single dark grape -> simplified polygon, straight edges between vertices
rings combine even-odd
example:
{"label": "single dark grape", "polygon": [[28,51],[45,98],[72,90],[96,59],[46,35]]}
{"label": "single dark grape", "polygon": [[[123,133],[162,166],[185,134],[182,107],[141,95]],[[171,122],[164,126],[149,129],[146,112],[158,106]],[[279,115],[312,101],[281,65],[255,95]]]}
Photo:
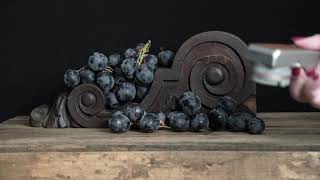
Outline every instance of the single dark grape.
{"label": "single dark grape", "polygon": [[160,124],[160,119],[158,115],[153,113],[146,113],[139,121],[139,128],[142,132],[146,132],[148,133],[156,131],[159,128]]}
{"label": "single dark grape", "polygon": [[115,67],[117,68],[114,68],[113,72],[113,76],[115,81],[115,85],[119,85],[118,86],[125,82],[127,82],[127,80],[125,76],[120,67]]}
{"label": "single dark grape", "polygon": [[227,129],[234,132],[243,132],[247,131],[247,124],[249,120],[253,118],[250,114],[246,113],[234,113],[228,118],[227,123]]}
{"label": "single dark grape", "polygon": [[126,77],[126,78],[131,79],[135,78],[134,77],[135,72],[137,68],[137,61],[136,63],[135,59],[131,58],[130,59],[126,59],[123,61],[122,61],[121,65],[121,69],[123,73]]}
{"label": "single dark grape", "polygon": [[116,117],[120,115],[124,115],[122,111],[116,111],[112,113],[111,117]]}
{"label": "single dark grape", "polygon": [[105,70],[108,64],[108,58],[103,54],[99,52],[94,52],[93,55],[90,56],[88,62],[88,66],[94,71],[100,71]]}
{"label": "single dark grape", "polygon": [[106,102],[106,106],[110,108],[115,109],[119,107],[120,105],[120,104],[115,94],[111,92],[107,93],[107,94],[105,98]]}
{"label": "single dark grape", "polygon": [[145,114],[145,110],[142,107],[138,106],[134,106],[132,107],[127,107],[125,114],[130,120],[133,123],[137,123],[137,121],[141,119],[141,117]]}
{"label": "single dark grape", "polygon": [[140,82],[144,84],[148,84],[152,83],[152,82],[154,78],[154,74],[147,66],[143,64],[144,65],[139,66],[136,71],[135,73],[136,77],[136,79]]}
{"label": "single dark grape", "polygon": [[221,108],[215,108],[211,110],[208,115],[209,121],[209,127],[214,130],[225,130],[228,118],[228,114]]}
{"label": "single dark grape", "polygon": [[137,58],[138,54],[137,51],[133,50],[135,49],[129,48],[125,51],[124,55],[126,59],[131,58],[135,58],[133,59]]}
{"label": "single dark grape", "polygon": [[148,68],[152,71],[156,71],[155,70],[157,67],[158,63],[158,59],[155,55],[151,54],[147,55],[144,59],[144,64],[146,64]]}
{"label": "single dark grape", "polygon": [[196,115],[191,118],[190,126],[190,130],[196,132],[198,132],[207,131],[209,127],[209,121],[208,117],[205,113],[201,113]]}
{"label": "single dark grape", "polygon": [[165,124],[169,126],[170,126],[170,120],[173,116],[173,115],[181,113],[182,112],[177,111],[173,111],[169,113],[166,117],[166,119]]}
{"label": "single dark grape", "polygon": [[131,126],[131,122],[130,122],[129,118],[122,114],[122,112],[118,111],[112,115],[110,120],[109,123],[109,128],[110,128],[112,132],[117,133],[123,133],[129,130]]}
{"label": "single dark grape", "polygon": [[169,125],[172,129],[174,131],[180,132],[189,130],[190,123],[190,119],[189,116],[184,113],[180,112],[178,113],[174,113],[170,115],[169,114],[170,119],[169,121]]}
{"label": "single dark grape", "polygon": [[111,54],[108,59],[109,59],[109,64],[113,67],[119,66],[121,64],[122,60],[120,54],[118,54],[114,53],[116,54]]}
{"label": "single dark grape", "polygon": [[169,50],[164,50],[166,51],[161,51],[158,55],[159,63],[160,65],[166,67],[170,67],[172,64],[174,58],[174,54],[173,52]]}
{"label": "single dark grape", "polygon": [[103,71],[99,73],[97,77],[97,83],[106,93],[110,91],[113,87],[115,82],[114,83],[114,79],[112,75],[112,74],[106,71]]}
{"label": "single dark grape", "polygon": [[77,86],[80,82],[80,75],[78,70],[75,70],[69,69],[65,72],[64,77],[64,83],[69,87],[73,87]]}
{"label": "single dark grape", "polygon": [[187,114],[191,116],[196,114],[200,111],[201,107],[201,101],[199,97],[192,92],[191,91],[184,93],[180,98],[178,102],[179,102],[179,104],[182,108],[182,110]]}
{"label": "single dark grape", "polygon": [[147,94],[147,93],[149,89],[149,87],[138,85],[136,85],[136,92],[137,90],[136,95],[136,100],[138,101],[142,101]]}
{"label": "single dark grape", "polygon": [[220,98],[216,106],[217,108],[221,108],[225,110],[229,115],[233,113],[236,107],[236,101],[232,98],[228,96],[223,96],[225,97]]}
{"label": "single dark grape", "polygon": [[265,129],[265,124],[263,120],[257,117],[253,117],[255,118],[250,118],[252,119],[248,120],[248,132],[252,134],[262,134]]}
{"label": "single dark grape", "polygon": [[136,46],[135,51],[138,53],[142,50],[145,45],[145,43],[140,43]]}
{"label": "single dark grape", "polygon": [[[177,111],[173,111],[171,112],[167,115],[167,119],[170,120],[173,116],[173,115],[181,113],[182,112]],[[170,125],[168,120],[167,126],[168,125]]]}
{"label": "single dark grape", "polygon": [[135,97],[136,93],[136,89],[134,85],[130,83],[124,82],[126,83],[122,83],[119,87],[119,90],[117,92],[117,97],[120,101],[124,102],[128,101],[132,101]]}
{"label": "single dark grape", "polygon": [[84,69],[80,71],[80,75],[82,83],[94,83],[96,79],[96,75],[95,72],[91,71],[93,70],[88,69]]}

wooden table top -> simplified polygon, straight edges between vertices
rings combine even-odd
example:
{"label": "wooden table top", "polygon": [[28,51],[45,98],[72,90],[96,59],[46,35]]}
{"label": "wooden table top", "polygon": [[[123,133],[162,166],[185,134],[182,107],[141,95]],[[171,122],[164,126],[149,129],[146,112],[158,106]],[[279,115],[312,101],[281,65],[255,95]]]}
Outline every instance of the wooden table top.
{"label": "wooden table top", "polygon": [[19,116],[0,124],[0,153],[25,152],[74,152],[117,151],[214,151],[320,151],[320,113],[261,113],[257,115],[265,120],[267,128],[263,135],[252,135],[245,133],[222,132],[212,131],[203,133],[183,132],[172,132],[169,130],[160,130],[154,133],[145,133],[130,131],[126,133],[120,134],[111,133],[109,129],[91,129],[85,128],[51,129],[28,127],[28,116]]}

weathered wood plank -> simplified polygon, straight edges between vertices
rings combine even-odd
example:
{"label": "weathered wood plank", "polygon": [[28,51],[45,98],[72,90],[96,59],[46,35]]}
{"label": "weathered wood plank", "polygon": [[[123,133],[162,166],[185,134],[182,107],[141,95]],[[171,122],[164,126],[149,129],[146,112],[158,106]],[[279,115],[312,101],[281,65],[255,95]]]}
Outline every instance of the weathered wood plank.
{"label": "weathered wood plank", "polygon": [[29,127],[26,121],[26,117],[17,117],[0,125],[0,152],[71,152],[76,151],[80,152],[95,151],[168,151],[172,150],[181,151],[320,151],[320,121],[318,117],[320,117],[320,113],[264,113],[258,115],[266,120],[267,128],[263,135],[251,135],[244,133],[214,132],[202,133],[194,133],[190,132],[178,133],[165,130],[158,131],[155,133],[149,134],[131,131],[124,134],[118,134],[110,133],[110,129],[50,129]]}
{"label": "weathered wood plank", "polygon": [[58,179],[78,180],[85,179],[102,180],[111,179],[115,180],[140,179],[189,179],[234,180],[281,179],[292,179],[315,180],[320,179],[320,152],[258,152],[254,151],[250,152],[220,152],[196,151],[144,152],[132,152],[81,152],[59,153],[55,152],[43,153],[11,153],[0,156],[0,179],[12,180],[19,179],[28,180],[51,179],[49,180]]}
{"label": "weathered wood plank", "polygon": [[131,131],[124,134],[115,134],[106,129],[49,129],[29,127],[27,121],[28,117],[17,117],[4,123],[0,124],[0,179],[10,180],[15,179],[92,179],[96,180],[103,179],[220,179],[254,180],[259,179],[320,179],[320,113],[263,113],[258,115],[266,121],[267,129],[263,135],[251,135],[244,133],[214,132],[202,133],[195,133],[189,132],[179,133],[163,130],[150,134]]}

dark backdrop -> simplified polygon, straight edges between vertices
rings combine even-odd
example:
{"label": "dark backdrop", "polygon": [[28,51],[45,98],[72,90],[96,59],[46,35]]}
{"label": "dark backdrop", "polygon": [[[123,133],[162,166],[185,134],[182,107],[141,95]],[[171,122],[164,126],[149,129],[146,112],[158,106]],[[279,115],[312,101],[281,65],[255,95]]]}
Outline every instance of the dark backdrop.
{"label": "dark backdrop", "polygon": [[[233,33],[240,37],[246,42],[289,42],[290,37],[296,35],[309,35],[319,32],[320,22],[319,4],[315,1],[257,0],[244,1],[210,0],[185,1],[179,0],[157,0],[132,1],[128,0],[74,1],[59,0],[45,1],[6,0],[1,2],[0,65],[1,69],[0,114],[0,121],[16,115],[28,114],[33,107],[46,103],[51,103],[56,96],[65,89],[63,82],[63,74],[66,69],[72,67],[80,67],[86,64],[88,56],[96,50],[106,53],[123,51],[125,48],[134,46],[139,42],[152,39],[154,47],[164,46],[176,51],[182,43],[193,35],[204,31],[219,30]],[[299,104],[290,99],[287,89],[281,89],[258,86],[257,91],[258,111],[314,111],[307,105]]]}

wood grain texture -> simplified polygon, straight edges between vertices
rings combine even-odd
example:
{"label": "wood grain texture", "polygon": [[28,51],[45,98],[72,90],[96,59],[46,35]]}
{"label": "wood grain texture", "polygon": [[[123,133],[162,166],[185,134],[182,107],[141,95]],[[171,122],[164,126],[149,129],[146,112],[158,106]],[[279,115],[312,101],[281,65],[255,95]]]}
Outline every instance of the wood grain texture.
{"label": "wood grain texture", "polygon": [[278,179],[291,179],[320,180],[320,113],[264,113],[258,115],[266,121],[267,129],[263,135],[251,135],[244,133],[217,132],[197,133],[188,132],[180,133],[162,130],[149,134],[132,131],[124,134],[115,134],[106,129],[50,129],[29,127],[27,121],[29,117],[17,117],[0,124],[0,179],[11,180],[21,179],[25,180],[86,179],[101,180],[112,179],[116,180],[139,179],[218,179],[235,180]]}
{"label": "wood grain texture", "polygon": [[175,151],[165,152],[161,151],[149,152],[139,152],[131,151],[129,152],[81,152],[17,153],[11,153],[4,155],[0,155],[0,179],[11,180],[21,179],[26,180],[40,180],[44,179],[49,180],[57,179],[78,180],[86,179],[99,180],[105,180],[110,179],[117,180],[140,179],[154,179],[158,180],[165,179],[182,179],[192,180],[199,179],[222,180],[247,180],[268,179],[272,180],[279,179],[291,179],[318,180],[320,177],[320,152],[258,152],[254,151],[248,152],[239,151],[241,152],[230,151],[224,152],[218,151]]}
{"label": "wood grain texture", "polygon": [[179,133],[168,130],[160,130],[155,133],[144,133],[132,131],[122,134],[117,134],[111,133],[109,129],[91,129],[87,128],[75,129],[51,129],[28,127],[26,120],[27,117],[18,117],[0,125],[0,152],[4,153],[11,152],[72,152],[109,151],[169,151],[173,150],[178,151],[320,151],[320,113],[267,113],[258,115],[266,121],[267,128],[264,134],[260,135],[252,135],[245,133],[217,132],[196,133],[190,132],[185,132]]}

